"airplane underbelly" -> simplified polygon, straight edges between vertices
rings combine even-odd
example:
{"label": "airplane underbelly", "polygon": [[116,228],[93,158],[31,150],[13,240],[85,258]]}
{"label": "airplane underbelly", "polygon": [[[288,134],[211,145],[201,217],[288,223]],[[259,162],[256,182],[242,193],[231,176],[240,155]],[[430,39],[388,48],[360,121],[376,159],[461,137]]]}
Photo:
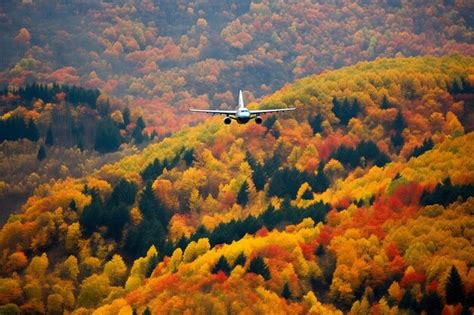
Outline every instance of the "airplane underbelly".
{"label": "airplane underbelly", "polygon": [[250,119],[250,117],[237,117],[237,121],[239,124],[243,124],[247,123]]}

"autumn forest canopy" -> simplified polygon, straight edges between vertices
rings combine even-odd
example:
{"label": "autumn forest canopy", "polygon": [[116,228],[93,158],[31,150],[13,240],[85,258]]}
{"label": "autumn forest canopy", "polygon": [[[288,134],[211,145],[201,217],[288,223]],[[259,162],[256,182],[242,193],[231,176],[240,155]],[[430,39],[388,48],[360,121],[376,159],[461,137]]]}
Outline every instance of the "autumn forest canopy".
{"label": "autumn forest canopy", "polygon": [[[473,5],[467,1],[273,1],[170,1],[166,0],[74,1],[23,0],[1,2],[0,12],[0,82],[0,314],[166,314],[170,313],[225,314],[471,314],[474,310],[474,80]],[[242,89],[250,108],[297,107],[296,112],[263,116],[263,124],[223,125],[222,118],[190,114],[187,108],[234,108],[238,89]]]}

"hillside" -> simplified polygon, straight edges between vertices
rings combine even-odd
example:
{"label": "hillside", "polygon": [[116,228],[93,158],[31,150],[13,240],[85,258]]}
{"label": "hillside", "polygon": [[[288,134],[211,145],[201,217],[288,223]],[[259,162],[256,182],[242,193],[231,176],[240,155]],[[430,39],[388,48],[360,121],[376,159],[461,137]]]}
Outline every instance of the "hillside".
{"label": "hillside", "polygon": [[22,86],[33,82],[67,84],[100,89],[109,95],[121,97],[130,108],[142,107],[147,117],[146,124],[154,127],[158,134],[165,135],[178,130],[184,125],[197,123],[202,118],[187,114],[187,107],[234,107],[237,90],[243,89],[247,100],[257,99],[296,79],[328,69],[340,68],[364,60],[369,61],[381,57],[432,55],[443,55],[451,53],[473,54],[473,26],[474,6],[470,1],[403,1],[395,0],[345,1],[267,1],[232,0],[215,2],[206,0],[194,1],[149,0],[92,1],[74,0],[68,1],[25,0],[21,1],[2,1],[0,8],[1,41],[5,44],[0,47],[0,85]]}
{"label": "hillside", "polygon": [[474,82],[474,58],[455,55],[441,58],[431,57],[380,59],[302,79],[250,106],[296,105],[297,113],[265,118],[263,125],[225,125],[217,117],[187,128],[82,178],[68,178],[40,186],[22,207],[22,212],[11,216],[0,232],[0,297],[1,311],[93,313],[108,314],[152,311],[158,313],[190,311],[194,313],[231,312],[341,313],[394,312],[404,310],[458,313],[474,306],[472,218],[474,183],[474,134],[472,130],[472,98]]}
{"label": "hillside", "polygon": [[101,93],[96,89],[87,89],[75,86],[52,84],[45,85],[34,83],[18,88],[10,88],[0,92],[0,159],[0,203],[3,207],[0,217],[0,223],[4,224],[9,214],[20,207],[39,185],[68,177],[85,177],[106,164],[114,162],[125,156],[137,152],[137,147],[142,147],[156,136],[156,133],[148,134],[145,130],[146,126],[143,120],[141,111],[137,108],[129,109],[120,105],[118,100]]}

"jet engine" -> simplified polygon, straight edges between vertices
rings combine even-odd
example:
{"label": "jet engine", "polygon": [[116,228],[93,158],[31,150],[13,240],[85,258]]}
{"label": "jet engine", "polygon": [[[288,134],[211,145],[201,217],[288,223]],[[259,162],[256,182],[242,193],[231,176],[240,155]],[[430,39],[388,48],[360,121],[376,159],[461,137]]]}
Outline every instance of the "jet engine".
{"label": "jet engine", "polygon": [[256,124],[260,124],[264,121],[263,120],[260,116],[256,116],[258,117],[255,117],[255,120]]}
{"label": "jet engine", "polygon": [[224,120],[224,124],[229,125],[231,122],[231,118],[229,117],[225,117]]}

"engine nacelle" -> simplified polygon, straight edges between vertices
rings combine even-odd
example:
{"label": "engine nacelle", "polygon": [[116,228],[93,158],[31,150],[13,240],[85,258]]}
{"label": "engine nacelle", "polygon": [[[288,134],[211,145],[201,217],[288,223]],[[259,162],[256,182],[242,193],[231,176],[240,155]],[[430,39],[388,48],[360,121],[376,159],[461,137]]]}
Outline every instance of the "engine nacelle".
{"label": "engine nacelle", "polygon": [[225,117],[224,120],[224,124],[229,125],[231,122],[231,118],[229,117]]}
{"label": "engine nacelle", "polygon": [[258,115],[255,119],[256,124],[261,124],[263,121],[263,119],[259,116]]}

